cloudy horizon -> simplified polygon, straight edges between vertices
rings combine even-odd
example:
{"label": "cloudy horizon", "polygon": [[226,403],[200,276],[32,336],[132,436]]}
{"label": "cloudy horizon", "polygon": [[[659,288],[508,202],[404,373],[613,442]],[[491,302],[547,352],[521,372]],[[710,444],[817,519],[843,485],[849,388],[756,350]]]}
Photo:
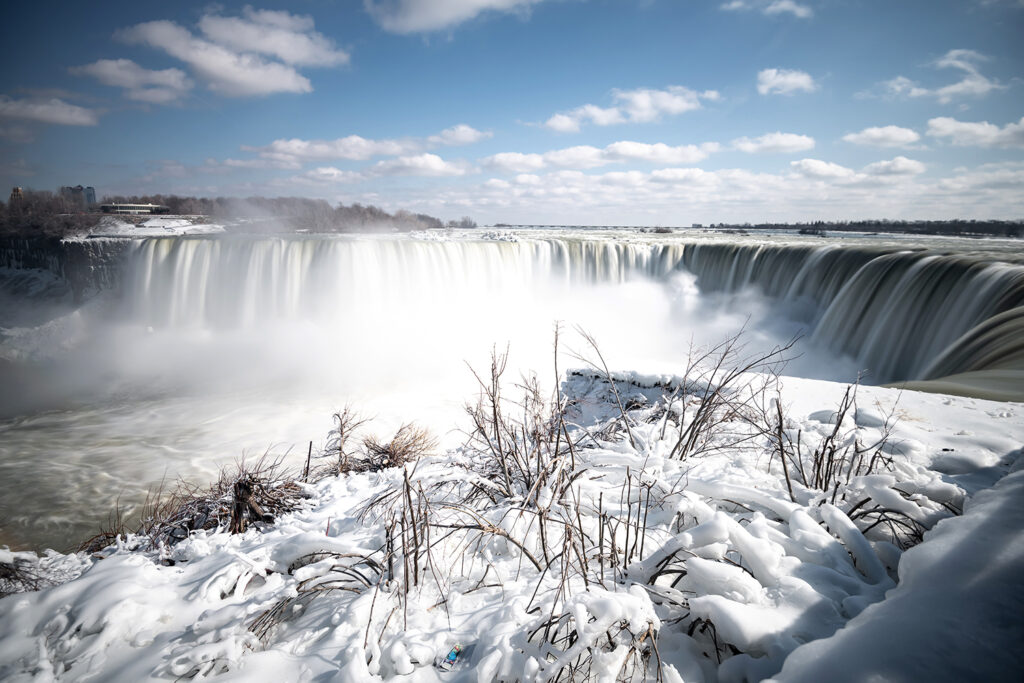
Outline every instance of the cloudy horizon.
{"label": "cloudy horizon", "polygon": [[0,98],[0,184],[52,190],[67,184],[93,185],[100,195],[300,196],[428,213],[447,219],[469,214],[482,223],[658,224],[865,219],[1024,218],[1024,51],[1018,45],[1024,2],[992,0],[890,3],[823,0],[743,0],[698,2],[585,0],[366,0],[360,3],[295,2],[290,9],[231,3],[157,8],[126,3],[100,7],[20,6],[10,11]]}

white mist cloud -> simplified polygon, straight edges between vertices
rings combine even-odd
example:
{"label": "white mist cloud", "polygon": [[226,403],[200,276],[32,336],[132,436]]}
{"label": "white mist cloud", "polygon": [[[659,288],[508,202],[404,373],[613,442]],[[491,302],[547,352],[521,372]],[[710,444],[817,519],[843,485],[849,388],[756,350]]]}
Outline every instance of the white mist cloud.
{"label": "white mist cloud", "polygon": [[631,90],[612,90],[612,97],[615,105],[611,107],[602,107],[592,104],[585,104],[566,112],[556,113],[543,124],[547,128],[561,132],[578,132],[583,124],[588,122],[600,126],[604,126],[625,123],[645,123],[657,121],[664,115],[675,115],[702,108],[702,100],[715,101],[720,99],[719,92],[712,90],[698,92],[682,86],[670,86],[664,89],[653,89],[643,88]]}
{"label": "white mist cloud", "polygon": [[979,64],[989,60],[986,56],[970,49],[953,49],[931,64],[936,68],[957,70],[963,74],[960,80],[939,88],[927,88],[904,76],[898,76],[882,84],[883,90],[888,95],[916,98],[921,97],[934,97],[941,103],[946,104],[963,97],[981,97],[997,90],[1005,90],[1006,86],[986,77],[979,71]]}
{"label": "white mist cloud", "polygon": [[1024,116],[1017,123],[1010,123],[1001,127],[987,121],[977,122],[966,122],[947,117],[939,117],[928,120],[928,136],[947,139],[954,145],[963,146],[973,146],[999,148],[1024,148]]}
{"label": "white mist cloud", "polygon": [[81,126],[93,126],[98,124],[99,112],[66,102],[58,98],[52,98],[43,100],[25,99],[16,99],[0,94],[0,118],[7,119],[16,119],[58,125]]}
{"label": "white mist cloud", "polygon": [[855,133],[850,133],[843,136],[842,140],[855,144],[882,147],[903,147],[914,144],[920,140],[920,135],[914,130],[893,125],[878,127],[869,127]]}
{"label": "white mist cloud", "polygon": [[183,71],[175,68],[160,70],[148,70],[129,59],[101,59],[93,63],[68,69],[72,74],[89,76],[106,85],[124,89],[124,95],[129,99],[155,104],[166,104],[178,101],[192,88],[193,84]]}
{"label": "white mist cloud", "polygon": [[805,135],[777,132],[762,135],[756,138],[742,137],[732,141],[733,148],[747,153],[792,153],[810,150],[814,148],[815,144],[814,138]]}
{"label": "white mist cloud", "polygon": [[757,84],[758,92],[762,95],[776,94],[789,95],[799,92],[812,92],[817,89],[817,85],[811,76],[806,72],[795,70],[772,68],[762,70],[758,73]]}
{"label": "white mist cloud", "polygon": [[532,5],[537,4],[543,0],[364,0],[364,7],[371,16],[384,30],[394,33],[404,34],[435,31],[451,28],[474,18],[483,13],[527,13]]}

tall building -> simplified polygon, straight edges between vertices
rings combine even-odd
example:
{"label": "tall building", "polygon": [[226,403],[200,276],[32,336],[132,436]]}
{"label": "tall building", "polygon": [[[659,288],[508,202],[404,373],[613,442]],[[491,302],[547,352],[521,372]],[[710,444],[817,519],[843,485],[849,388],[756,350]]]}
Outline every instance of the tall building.
{"label": "tall building", "polygon": [[92,187],[83,187],[81,184],[76,186],[64,186],[60,188],[60,194],[62,198],[71,203],[83,207],[88,207],[96,203],[95,189]]}
{"label": "tall building", "polygon": [[13,187],[10,194],[9,202],[10,204],[19,203],[24,199],[23,187]]}

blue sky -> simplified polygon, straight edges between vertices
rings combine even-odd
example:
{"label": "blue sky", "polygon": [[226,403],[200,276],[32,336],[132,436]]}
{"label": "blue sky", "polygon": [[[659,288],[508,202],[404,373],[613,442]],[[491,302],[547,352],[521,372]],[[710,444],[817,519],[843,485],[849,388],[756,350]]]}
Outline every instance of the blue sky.
{"label": "blue sky", "polygon": [[100,194],[295,195],[410,209],[448,218],[469,214],[481,222],[686,225],[695,222],[879,218],[1024,218],[1024,3],[1020,0],[431,0],[299,0],[286,5],[110,2],[93,4],[23,3],[5,10],[0,81],[0,185],[53,189],[64,184],[92,184]]}

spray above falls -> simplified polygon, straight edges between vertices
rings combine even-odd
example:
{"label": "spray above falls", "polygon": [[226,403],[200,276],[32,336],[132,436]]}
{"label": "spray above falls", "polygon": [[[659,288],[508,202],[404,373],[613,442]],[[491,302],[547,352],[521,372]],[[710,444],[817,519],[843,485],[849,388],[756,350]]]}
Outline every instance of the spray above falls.
{"label": "spray above falls", "polygon": [[126,293],[130,317],[146,325],[219,329],[252,327],[280,321],[317,321],[328,325],[359,326],[386,319],[419,318],[424,325],[432,312],[456,305],[471,319],[481,307],[513,306],[516,300],[542,300],[560,292],[568,303],[576,290],[642,281],[665,282],[678,273],[692,273],[703,295],[738,295],[751,290],[780,305],[798,305],[813,344],[854,359],[872,383],[926,379],[988,369],[1020,370],[1024,365],[1020,328],[1024,303],[1024,266],[974,255],[887,246],[701,243],[682,240],[655,242],[571,236],[546,236],[506,241],[464,239],[440,240],[377,238],[154,239],[141,242],[133,255]]}

